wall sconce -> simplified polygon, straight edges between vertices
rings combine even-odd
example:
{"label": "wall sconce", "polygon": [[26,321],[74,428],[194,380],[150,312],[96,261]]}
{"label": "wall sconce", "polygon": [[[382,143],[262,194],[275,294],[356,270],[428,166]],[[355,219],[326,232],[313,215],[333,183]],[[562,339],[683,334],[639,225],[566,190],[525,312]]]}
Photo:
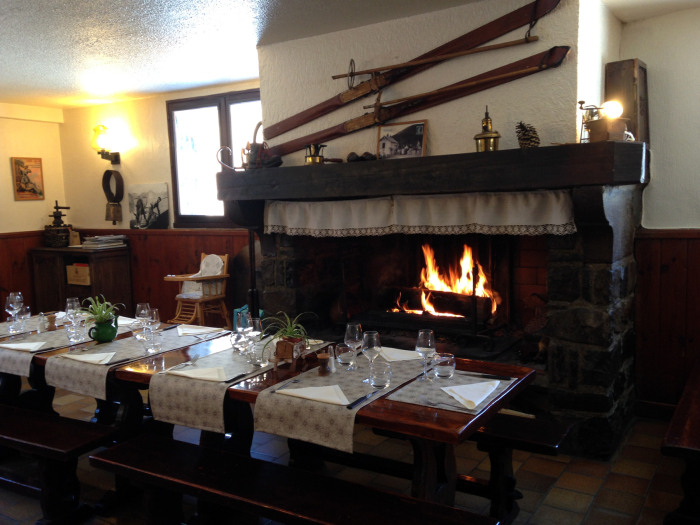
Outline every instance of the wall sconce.
{"label": "wall sconce", "polygon": [[107,128],[103,125],[98,125],[93,130],[95,133],[91,142],[91,146],[104,160],[110,160],[112,165],[120,164],[120,156],[119,152],[111,152],[111,146],[109,142],[109,137],[107,134]]}
{"label": "wall sconce", "polygon": [[[581,134],[580,142],[592,142],[614,140],[634,140],[633,135],[627,131],[626,123],[629,119],[620,118],[623,112],[623,107],[619,102],[613,101],[606,102],[600,107],[592,105],[584,106],[585,101],[579,101],[579,109],[583,112]],[[588,138],[584,140],[583,135],[584,129],[588,131]]]}

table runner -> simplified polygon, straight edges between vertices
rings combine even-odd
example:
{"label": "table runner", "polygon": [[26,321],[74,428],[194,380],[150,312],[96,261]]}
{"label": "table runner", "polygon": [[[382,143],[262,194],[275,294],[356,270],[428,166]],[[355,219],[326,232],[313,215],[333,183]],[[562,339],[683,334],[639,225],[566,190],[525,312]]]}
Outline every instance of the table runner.
{"label": "table runner", "polygon": [[571,194],[569,190],[542,190],[526,192],[492,192],[433,195],[398,195],[380,198],[339,201],[302,202],[292,201],[266,201],[264,215],[264,233],[281,233],[319,237],[372,236],[400,233],[411,234],[464,234],[469,233],[527,235],[555,234],[564,235],[576,232]]}
{"label": "table runner", "polygon": [[221,433],[225,433],[224,412],[224,402],[228,387],[269,370],[272,366],[257,367],[248,362],[248,358],[230,348],[202,358],[193,365],[178,369],[179,371],[220,367],[224,368],[226,379],[248,372],[245,376],[230,382],[219,382],[196,379],[164,373],[159,373],[152,376],[149,386],[150,407],[156,420],[198,429]]}
{"label": "table runner", "polygon": [[[46,381],[50,386],[59,387],[69,391],[106,401],[107,377],[112,364],[99,365],[87,363],[59,356],[55,356],[48,359],[45,370]],[[136,360],[157,355],[164,352],[196,344],[205,341],[192,336],[178,336],[176,330],[162,331],[163,338],[161,351],[148,354],[143,344],[132,337],[93,346],[83,354],[115,352],[112,362],[127,359]],[[122,362],[118,366],[122,366],[126,363]]]}
{"label": "table runner", "polygon": [[[37,330],[38,322],[38,316],[33,316],[26,320],[25,325],[25,330],[21,333],[26,333]],[[2,322],[0,325],[0,337],[6,337],[12,335],[21,335],[19,334],[9,334],[9,328],[10,322]],[[59,319],[57,318],[55,321],[55,325],[58,327],[63,325],[63,318]],[[48,325],[48,320],[44,322]]]}
{"label": "table runner", "polygon": [[499,379],[499,384],[495,390],[484,399],[475,409],[457,408],[461,403],[440,388],[444,387],[494,381],[489,378],[478,377],[478,373],[469,373],[457,370],[452,378],[439,379],[434,377],[432,382],[412,382],[401,389],[391,394],[387,399],[423,406],[431,406],[420,401],[419,396],[422,395],[430,401],[437,403],[447,403],[456,407],[450,407],[446,405],[431,407],[476,415],[486,407],[510,385],[515,379],[508,381]]}
{"label": "table runner", "polygon": [[[273,393],[281,384],[276,385],[261,392],[257,397],[254,416],[255,430],[304,441],[351,453],[353,449],[353,432],[356,413],[364,406],[398,388],[404,383],[422,373],[422,363],[415,361],[399,361],[391,363],[392,377],[390,387],[351,410],[346,407]],[[358,356],[357,371],[347,371],[345,366],[336,365],[337,372],[326,376],[319,376],[317,369],[313,369],[300,375],[301,382],[287,387],[287,389],[338,385],[351,403],[362,396],[378,390],[361,381],[369,375],[369,362],[363,357]],[[378,357],[375,363],[386,361]]]}

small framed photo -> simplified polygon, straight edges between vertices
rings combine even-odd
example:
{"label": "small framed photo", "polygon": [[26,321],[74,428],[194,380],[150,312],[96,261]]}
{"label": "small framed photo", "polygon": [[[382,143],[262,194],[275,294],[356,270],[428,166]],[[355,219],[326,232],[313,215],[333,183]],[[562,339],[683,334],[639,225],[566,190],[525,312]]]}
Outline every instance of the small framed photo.
{"label": "small framed photo", "polygon": [[377,155],[378,159],[391,159],[420,157],[425,156],[425,138],[426,134],[427,120],[421,120],[408,122],[396,123],[379,126],[378,131],[378,138]]}
{"label": "small framed photo", "polygon": [[11,161],[14,195],[15,201],[39,200],[45,200],[43,177],[42,162],[42,158],[26,158],[12,157]]}

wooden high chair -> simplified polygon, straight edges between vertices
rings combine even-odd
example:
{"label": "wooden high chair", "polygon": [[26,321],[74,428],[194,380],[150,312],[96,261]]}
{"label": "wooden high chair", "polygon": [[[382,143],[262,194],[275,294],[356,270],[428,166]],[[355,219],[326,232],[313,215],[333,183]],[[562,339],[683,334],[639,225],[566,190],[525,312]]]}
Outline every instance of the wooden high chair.
{"label": "wooden high chair", "polygon": [[172,275],[164,277],[164,281],[172,281],[180,283],[179,293],[176,297],[178,303],[175,317],[167,323],[192,324],[204,325],[204,313],[218,314],[222,316],[229,331],[232,326],[225,303],[225,295],[228,262],[228,255],[208,255],[202,252],[201,256],[200,271],[192,275]]}

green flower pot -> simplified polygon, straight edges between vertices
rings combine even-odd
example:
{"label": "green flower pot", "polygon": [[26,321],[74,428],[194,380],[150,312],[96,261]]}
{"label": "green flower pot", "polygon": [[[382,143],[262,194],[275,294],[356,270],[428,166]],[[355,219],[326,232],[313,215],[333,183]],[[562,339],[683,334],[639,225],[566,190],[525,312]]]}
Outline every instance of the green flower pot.
{"label": "green flower pot", "polygon": [[117,317],[114,317],[112,320],[100,323],[95,323],[95,326],[91,327],[88,333],[90,338],[101,343],[110,342],[116,338],[118,327]]}

